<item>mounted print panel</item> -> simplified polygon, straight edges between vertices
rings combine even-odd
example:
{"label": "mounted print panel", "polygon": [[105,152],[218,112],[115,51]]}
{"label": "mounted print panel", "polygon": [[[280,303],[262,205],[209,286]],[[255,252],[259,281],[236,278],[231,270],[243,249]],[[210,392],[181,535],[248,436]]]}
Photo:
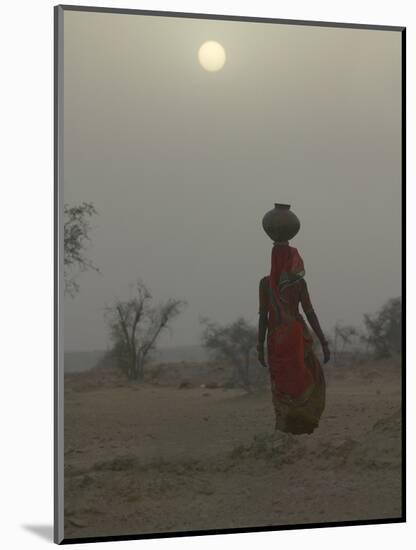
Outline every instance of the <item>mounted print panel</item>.
{"label": "mounted print panel", "polygon": [[404,521],[404,389],[402,275],[404,180],[404,28],[62,6],[55,10],[55,201],[56,205],[55,542],[62,543]]}

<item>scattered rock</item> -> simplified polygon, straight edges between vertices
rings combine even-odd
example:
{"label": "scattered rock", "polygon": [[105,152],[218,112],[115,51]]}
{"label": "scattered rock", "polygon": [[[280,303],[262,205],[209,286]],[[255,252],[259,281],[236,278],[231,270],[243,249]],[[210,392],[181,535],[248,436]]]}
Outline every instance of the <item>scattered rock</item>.
{"label": "scattered rock", "polygon": [[91,475],[85,474],[81,479],[79,484],[80,488],[85,488],[92,485],[94,481],[94,479]]}
{"label": "scattered rock", "polygon": [[209,496],[215,493],[215,491],[213,487],[209,484],[206,484],[201,487],[198,492],[201,494],[208,496]]}
{"label": "scattered rock", "polygon": [[188,389],[192,387],[192,385],[189,380],[184,380],[179,384],[178,389]]}
{"label": "scattered rock", "polygon": [[331,462],[331,466],[338,467],[344,465],[353,449],[357,447],[358,442],[350,437],[346,437],[344,438],[340,438],[325,442],[324,446],[319,453],[321,457]]}
{"label": "scattered rock", "polygon": [[67,523],[73,526],[79,528],[83,528],[87,525],[78,520],[76,520],[69,518],[68,520],[67,518]]}
{"label": "scattered rock", "polygon": [[123,471],[127,470],[132,469],[140,465],[138,458],[134,456],[122,456],[111,459],[113,460],[102,461],[95,463],[92,469],[98,471],[104,470],[119,471]]}

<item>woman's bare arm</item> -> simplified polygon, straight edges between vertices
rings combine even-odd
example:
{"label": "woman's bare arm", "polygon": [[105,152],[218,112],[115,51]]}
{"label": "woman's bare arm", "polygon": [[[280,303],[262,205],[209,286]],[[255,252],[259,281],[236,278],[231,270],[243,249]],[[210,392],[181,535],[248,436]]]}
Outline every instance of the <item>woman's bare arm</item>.
{"label": "woman's bare arm", "polygon": [[309,294],[307,286],[306,281],[302,280],[301,297],[301,302],[302,308],[307,318],[309,324],[313,330],[319,340],[322,347],[324,358],[324,363],[328,362],[330,358],[329,346],[321,327],[317,316],[312,305]]}
{"label": "woman's bare arm", "polygon": [[267,291],[265,281],[265,279],[261,279],[259,286],[259,310],[258,333],[258,338],[257,349],[258,359],[262,366],[267,367],[265,359],[264,350],[264,346],[267,330],[268,313],[267,302]]}

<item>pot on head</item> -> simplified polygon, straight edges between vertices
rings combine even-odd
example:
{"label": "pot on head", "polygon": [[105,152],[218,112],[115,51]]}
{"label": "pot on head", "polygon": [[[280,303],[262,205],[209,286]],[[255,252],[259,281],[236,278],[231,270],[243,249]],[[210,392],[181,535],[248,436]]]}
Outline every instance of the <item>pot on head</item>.
{"label": "pot on head", "polygon": [[266,213],[263,218],[262,223],[263,228],[267,235],[275,242],[285,242],[290,240],[299,232],[300,226],[300,222],[296,215],[290,210],[290,205],[275,203],[274,208]]}

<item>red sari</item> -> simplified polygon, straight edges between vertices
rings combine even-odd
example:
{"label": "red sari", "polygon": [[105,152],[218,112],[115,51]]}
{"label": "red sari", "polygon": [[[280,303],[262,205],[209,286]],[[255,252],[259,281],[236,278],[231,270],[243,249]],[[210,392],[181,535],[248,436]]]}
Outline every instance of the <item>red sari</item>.
{"label": "red sari", "polygon": [[298,309],[300,302],[306,314],[312,310],[306,284],[304,280],[304,265],[297,249],[286,245],[274,245],[272,253],[272,264],[270,276],[263,278],[260,284],[260,310],[267,309],[267,350],[273,400],[276,417],[276,429],[292,433],[310,433],[318,426],[320,417],[325,407],[325,381],[322,368],[312,348],[313,340],[305,322]]}

